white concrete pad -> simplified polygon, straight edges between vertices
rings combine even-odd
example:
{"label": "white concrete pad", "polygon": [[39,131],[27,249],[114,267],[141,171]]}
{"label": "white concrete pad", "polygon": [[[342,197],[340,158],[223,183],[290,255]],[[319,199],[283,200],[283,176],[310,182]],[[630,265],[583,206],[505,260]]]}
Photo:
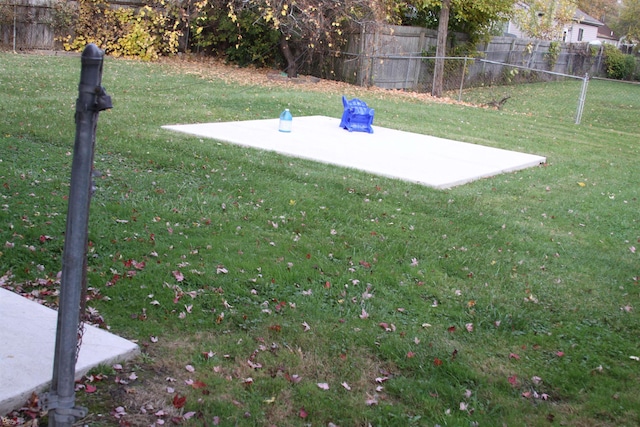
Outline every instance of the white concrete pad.
{"label": "white concrete pad", "polygon": [[273,151],[286,155],[366,171],[374,174],[413,182],[439,189],[446,189],[482,178],[532,167],[546,162],[545,157],[489,147],[374,126],[374,133],[350,132],[339,127],[340,119],[320,116],[294,117],[292,133],[278,132],[279,119],[163,126],[163,128],[244,146]]}
{"label": "white concrete pad", "polygon": [[[0,288],[0,415],[4,415],[24,405],[33,392],[48,391],[52,378],[58,312],[5,289]],[[96,327],[85,325],[81,348],[76,366],[76,379],[80,378],[92,368],[102,364],[108,364],[126,360],[133,357],[139,353],[138,345]]]}

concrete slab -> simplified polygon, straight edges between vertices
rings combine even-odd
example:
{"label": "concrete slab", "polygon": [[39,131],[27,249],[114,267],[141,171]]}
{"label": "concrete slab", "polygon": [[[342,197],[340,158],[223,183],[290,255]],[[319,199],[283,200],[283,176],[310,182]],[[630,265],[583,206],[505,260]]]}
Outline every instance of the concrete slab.
{"label": "concrete slab", "polygon": [[[49,391],[52,376],[58,312],[5,289],[0,288],[0,415],[4,415],[24,405],[33,392]],[[94,367],[103,364],[109,364],[130,359],[140,352],[136,344],[98,328],[86,324],[76,368],[76,380],[81,377]]]}
{"label": "concrete slab", "polygon": [[536,166],[546,162],[546,157],[500,149],[374,126],[374,133],[349,132],[339,127],[340,119],[321,116],[294,117],[292,133],[278,132],[279,119],[162,126],[166,129],[249,147],[277,152],[282,154],[360,170],[379,175],[421,184],[438,189],[445,189],[483,178]]}

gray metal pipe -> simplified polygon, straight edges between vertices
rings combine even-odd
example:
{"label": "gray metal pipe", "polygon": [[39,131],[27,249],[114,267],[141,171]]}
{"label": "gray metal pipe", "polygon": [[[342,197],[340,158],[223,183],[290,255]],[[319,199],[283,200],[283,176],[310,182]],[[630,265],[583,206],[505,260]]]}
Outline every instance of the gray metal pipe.
{"label": "gray metal pipe", "polygon": [[80,325],[80,311],[82,290],[86,279],[86,263],[88,236],[88,225],[96,128],[99,111],[111,107],[111,101],[101,86],[103,60],[104,52],[93,44],[89,44],[84,50],[81,57],[82,66],[79,87],[79,94],[76,105],[76,133],[72,166],[62,270],[52,384],[50,392],[43,397],[43,408],[49,410],[49,427],[71,426],[78,419],[87,415],[87,409],[75,407],[75,371],[78,349],[78,329]]}

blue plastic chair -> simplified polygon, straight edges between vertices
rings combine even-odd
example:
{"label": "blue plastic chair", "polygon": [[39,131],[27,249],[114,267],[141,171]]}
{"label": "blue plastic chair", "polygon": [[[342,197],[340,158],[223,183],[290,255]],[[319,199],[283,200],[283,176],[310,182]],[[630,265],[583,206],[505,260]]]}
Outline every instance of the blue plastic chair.
{"label": "blue plastic chair", "polygon": [[342,96],[342,100],[344,108],[340,127],[346,129],[351,132],[355,131],[373,133],[372,125],[374,116],[374,110],[368,107],[364,101],[354,98],[351,100],[347,100],[345,96]]}

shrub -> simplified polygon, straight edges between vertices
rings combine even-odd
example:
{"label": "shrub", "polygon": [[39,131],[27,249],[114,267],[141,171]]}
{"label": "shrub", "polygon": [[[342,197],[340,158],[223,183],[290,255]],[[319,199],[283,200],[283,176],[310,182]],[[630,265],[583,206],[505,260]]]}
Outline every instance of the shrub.
{"label": "shrub", "polygon": [[191,23],[194,45],[208,49],[219,55],[224,56],[230,61],[245,66],[252,63],[257,65],[266,66],[281,61],[279,50],[277,49],[280,32],[267,25],[256,12],[250,9],[246,9],[237,14],[230,13],[229,9],[221,4],[214,4],[201,11],[198,17]]}
{"label": "shrub", "polygon": [[635,70],[635,57],[632,55],[623,54],[619,49],[612,45],[605,44],[604,47],[606,72],[608,78],[622,80],[628,80],[632,78]]}
{"label": "shrub", "polygon": [[549,65],[550,70],[553,70],[556,64],[561,52],[562,48],[561,43],[556,41],[551,41],[549,45],[548,51],[546,55]]}
{"label": "shrub", "polygon": [[163,0],[153,0],[146,5],[136,10],[131,8],[112,8],[103,0],[79,0],[78,5],[77,19],[72,31],[61,39],[66,50],[81,51],[88,43],[94,43],[108,54],[116,56],[136,57],[145,60],[153,60],[162,55],[176,53],[178,49],[179,39],[182,34],[179,28],[180,22],[179,11],[175,5],[168,4]]}

